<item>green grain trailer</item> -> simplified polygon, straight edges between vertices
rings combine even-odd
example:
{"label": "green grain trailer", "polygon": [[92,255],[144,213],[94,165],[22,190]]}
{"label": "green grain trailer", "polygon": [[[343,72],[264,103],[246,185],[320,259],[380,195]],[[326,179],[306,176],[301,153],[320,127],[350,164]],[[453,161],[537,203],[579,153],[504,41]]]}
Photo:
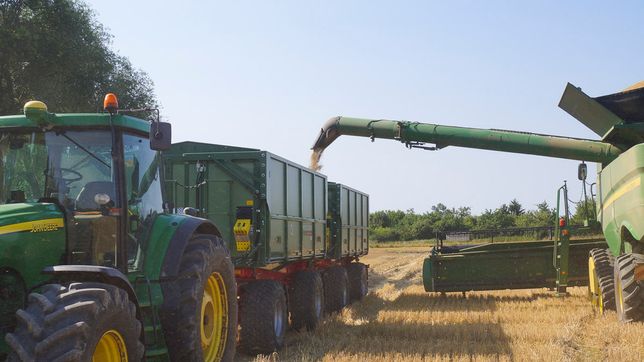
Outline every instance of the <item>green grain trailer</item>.
{"label": "green grain trailer", "polygon": [[328,186],[329,194],[329,221],[328,225],[330,234],[330,246],[329,255],[338,258],[345,256],[359,257],[368,254],[368,238],[369,200],[367,195],[359,191],[338,183],[329,182]]}
{"label": "green grain trailer", "polygon": [[367,221],[368,217],[368,195],[339,184],[328,183],[325,176],[266,151],[255,149],[191,142],[173,144],[169,151],[164,152],[166,189],[166,198],[176,212],[192,214],[210,220],[219,227],[232,255],[239,290],[240,344],[244,350],[254,353],[269,353],[283,346],[289,314],[292,327],[312,329],[317,326],[325,311],[339,311],[352,299],[361,299],[367,292],[367,269],[357,259],[368,251]]}
{"label": "green grain trailer", "polygon": [[597,219],[601,222],[608,249],[595,248],[590,251],[588,259],[590,292],[594,306],[601,312],[605,308],[616,308],[619,319],[625,321],[644,320],[644,188],[641,183],[644,173],[644,81],[621,92],[595,98],[589,97],[578,88],[570,84],[566,87],[559,106],[596,133],[602,140],[592,140],[501,130],[458,127],[403,121],[339,117],[331,119],[324,125],[313,147],[314,152],[318,157],[339,135],[351,135],[372,138],[386,138],[400,141],[410,148],[436,150],[451,146],[456,146],[545,156],[594,162],[598,163],[598,190]]}
{"label": "green grain trailer", "polygon": [[152,361],[233,360],[237,330],[237,299],[233,265],[217,227],[210,220],[168,213],[163,202],[160,151],[170,147],[170,125],[157,120],[149,122],[118,112],[116,97],[109,94],[105,100],[106,114],[51,114],[43,102],[32,101],[25,105],[24,115],[0,117],[0,335],[0,359],[15,361],[89,360],[100,361],[147,360]]}

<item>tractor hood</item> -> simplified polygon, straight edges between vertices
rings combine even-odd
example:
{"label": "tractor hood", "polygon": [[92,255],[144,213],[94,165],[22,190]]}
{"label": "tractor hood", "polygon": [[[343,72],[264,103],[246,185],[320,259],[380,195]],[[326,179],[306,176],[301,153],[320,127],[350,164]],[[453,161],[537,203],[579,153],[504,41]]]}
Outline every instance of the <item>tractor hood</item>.
{"label": "tractor hood", "polygon": [[49,203],[16,203],[14,204],[4,204],[0,205],[0,236],[13,233],[22,232],[31,232],[33,233],[51,231],[57,230],[64,227],[64,222],[63,215],[56,205]]}

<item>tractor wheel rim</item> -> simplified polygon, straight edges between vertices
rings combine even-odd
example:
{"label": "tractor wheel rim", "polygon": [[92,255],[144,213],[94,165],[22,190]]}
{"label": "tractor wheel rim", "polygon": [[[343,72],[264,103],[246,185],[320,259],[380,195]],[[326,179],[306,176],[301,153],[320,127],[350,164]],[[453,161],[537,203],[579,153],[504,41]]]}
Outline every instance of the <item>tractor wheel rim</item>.
{"label": "tractor wheel rim", "polygon": [[[619,305],[618,312],[623,315],[624,307],[624,301],[622,289],[621,284],[621,279],[619,274],[617,274],[615,280],[615,289],[617,296],[617,301],[616,301]],[[620,317],[621,319],[621,314]]]}
{"label": "tractor wheel rim", "polygon": [[110,362],[115,361],[128,362],[128,357],[127,348],[123,337],[117,330],[109,330],[102,335],[97,344],[92,357],[92,362]]}
{"label": "tractor wheel rim", "polygon": [[208,278],[204,286],[204,291],[201,306],[200,332],[203,355],[205,361],[216,361],[221,360],[224,352],[227,339],[228,323],[228,316],[227,293],[222,275],[218,273],[213,273]]}
{"label": "tractor wheel rim", "polygon": [[601,291],[599,285],[599,281],[593,257],[589,257],[588,263],[589,267],[589,286],[591,297],[591,302],[594,308],[596,308],[601,315],[603,312],[603,300]]}

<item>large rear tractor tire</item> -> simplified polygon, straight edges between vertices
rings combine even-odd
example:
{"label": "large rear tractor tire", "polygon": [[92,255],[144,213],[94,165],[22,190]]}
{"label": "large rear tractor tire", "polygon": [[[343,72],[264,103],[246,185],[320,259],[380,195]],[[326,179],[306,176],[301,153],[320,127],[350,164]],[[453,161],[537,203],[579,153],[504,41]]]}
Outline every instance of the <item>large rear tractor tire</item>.
{"label": "large rear tractor tire", "polygon": [[240,301],[241,316],[240,321],[240,348],[250,354],[268,354],[283,348],[288,321],[288,314],[285,290],[279,282],[271,280],[259,280],[244,286]]}
{"label": "large rear tractor tire", "polygon": [[615,293],[613,272],[614,258],[608,249],[601,249],[597,248],[590,251],[589,262],[589,292],[592,304],[594,309],[601,314],[606,310],[615,310]]}
{"label": "large rear tractor tire", "polygon": [[351,263],[346,266],[347,271],[348,275],[349,285],[349,292],[351,302],[361,300],[368,292],[368,279],[367,268],[365,264],[361,263]]}
{"label": "large rear tractor tire", "polygon": [[619,256],[615,262],[615,295],[617,316],[619,320],[626,323],[637,321],[644,321],[644,282],[635,279],[635,268],[637,265],[644,264],[644,255],[640,254],[629,253]]}
{"label": "large rear tractor tire", "polygon": [[323,319],[324,315],[324,290],[322,280],[319,273],[313,270],[307,270],[296,273],[289,291],[289,307],[291,319],[291,324],[294,330],[298,330],[305,328],[310,331],[315,329]]}
{"label": "large rear tractor tire", "polygon": [[161,317],[170,356],[173,361],[232,361],[235,353],[237,322],[237,296],[234,269],[228,252],[222,239],[213,235],[197,234],[189,240],[181,258],[178,279],[169,286],[167,295],[173,295],[178,300],[166,302],[174,304],[177,309],[164,308]]}
{"label": "large rear tractor tire", "polygon": [[349,302],[349,293],[348,289],[349,283],[347,271],[343,266],[335,266],[326,270],[323,275],[323,279],[325,303],[325,310],[330,313],[341,311]]}
{"label": "large rear tractor tire", "polygon": [[17,326],[14,332],[7,334],[5,339],[11,350],[7,361],[122,361],[126,359],[132,361],[140,361],[143,357],[144,347],[140,339],[141,333],[141,323],[136,317],[136,307],[129,299],[126,291],[108,284],[84,282],[71,284],[67,286],[52,284],[42,287],[42,292],[29,294],[27,307],[17,311]]}

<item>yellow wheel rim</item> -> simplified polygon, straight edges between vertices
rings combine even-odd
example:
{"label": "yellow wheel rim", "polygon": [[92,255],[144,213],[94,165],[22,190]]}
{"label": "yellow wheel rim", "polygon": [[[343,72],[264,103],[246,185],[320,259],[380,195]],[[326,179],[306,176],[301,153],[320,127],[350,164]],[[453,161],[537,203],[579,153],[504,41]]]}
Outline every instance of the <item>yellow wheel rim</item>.
{"label": "yellow wheel rim", "polygon": [[227,293],[222,275],[218,273],[213,273],[208,278],[204,286],[204,291],[201,308],[201,316],[200,331],[203,354],[205,361],[219,361],[223,356],[227,339],[228,322],[228,314]]}
{"label": "yellow wheel rim", "polygon": [[593,258],[589,257],[588,261],[589,269],[589,293],[591,298],[591,302],[594,308],[601,314],[603,313],[603,300],[601,291],[599,285],[599,283]]}
{"label": "yellow wheel rim", "polygon": [[624,300],[622,292],[621,281],[620,275],[616,275],[615,282],[615,288],[617,296],[617,303],[619,303],[619,307],[618,312],[619,310],[622,314],[623,313],[624,307]]}
{"label": "yellow wheel rim", "polygon": [[120,361],[127,362],[128,360],[127,348],[124,340],[120,333],[115,330],[109,330],[103,334],[98,342],[91,361],[98,362],[103,362]]}

